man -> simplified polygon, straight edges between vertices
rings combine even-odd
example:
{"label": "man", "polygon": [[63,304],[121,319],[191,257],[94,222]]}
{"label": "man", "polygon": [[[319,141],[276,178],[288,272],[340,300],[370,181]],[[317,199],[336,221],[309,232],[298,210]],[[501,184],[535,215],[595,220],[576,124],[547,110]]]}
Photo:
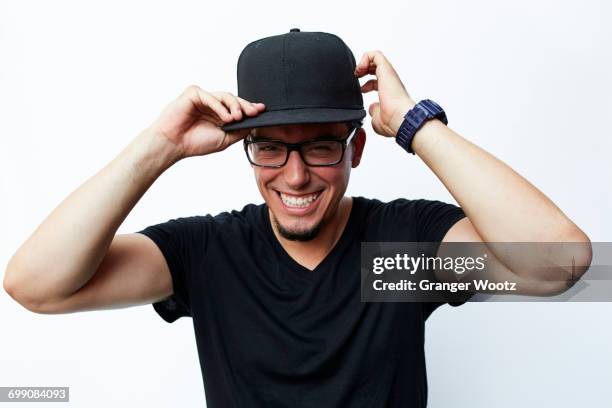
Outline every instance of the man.
{"label": "man", "polygon": [[[26,308],[39,313],[61,313],[153,303],[156,311],[169,323],[183,316],[192,316],[209,407],[259,406],[272,407],[426,406],[427,391],[424,352],[424,323],[438,303],[369,303],[360,301],[359,243],[369,241],[475,242],[532,241],[588,242],[586,235],[537,189],[503,163],[446,127],[444,112],[433,102],[414,103],[388,60],[378,51],[366,52],[358,63],[340,37],[325,33],[308,33],[293,29],[287,34],[265,38],[247,45],[238,62],[238,97],[226,92],[207,92],[193,85],[168,106],[151,126],[137,136],[121,154],[62,202],[12,257],[4,281],[5,290]],[[126,216],[156,178],[182,158],[217,153],[241,140],[265,204],[245,206],[241,211],[173,219],[132,234],[114,235]],[[360,123],[365,115],[361,93],[377,91],[379,100],[368,108],[374,132],[397,140],[404,149],[419,156],[444,184],[462,208],[437,201],[403,199],[385,203],[372,199],[345,196],[351,170],[359,165],[367,136]],[[565,281],[539,281],[542,294],[563,291]],[[575,263],[588,266],[588,252]],[[358,78],[372,76],[360,87]]]}

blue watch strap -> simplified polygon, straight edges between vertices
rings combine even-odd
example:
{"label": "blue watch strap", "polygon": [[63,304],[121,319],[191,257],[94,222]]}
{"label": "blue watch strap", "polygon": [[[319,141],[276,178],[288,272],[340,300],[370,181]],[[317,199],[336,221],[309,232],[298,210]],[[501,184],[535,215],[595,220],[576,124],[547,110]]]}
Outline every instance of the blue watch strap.
{"label": "blue watch strap", "polygon": [[448,124],[447,118],[445,112],[438,104],[431,100],[427,99],[419,102],[410,110],[406,114],[396,136],[396,142],[409,153],[415,154],[411,147],[412,141],[417,131],[423,126],[426,121],[436,118],[440,120],[446,125]]}

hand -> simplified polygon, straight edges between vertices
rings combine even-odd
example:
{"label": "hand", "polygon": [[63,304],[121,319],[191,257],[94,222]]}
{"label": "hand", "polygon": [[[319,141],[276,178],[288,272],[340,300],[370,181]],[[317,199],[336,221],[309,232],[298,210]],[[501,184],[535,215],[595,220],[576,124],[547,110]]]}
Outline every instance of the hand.
{"label": "hand", "polygon": [[366,93],[374,90],[378,92],[379,102],[374,103],[369,106],[368,110],[371,117],[372,126],[376,133],[388,137],[395,137],[400,126],[404,119],[404,115],[416,104],[409,95],[396,72],[390,63],[380,51],[369,51],[364,54],[355,69],[355,77],[360,78],[368,75],[375,75],[377,79],[370,79],[361,86],[361,92]]}
{"label": "hand", "polygon": [[149,129],[154,135],[168,141],[176,147],[178,158],[204,155],[224,150],[232,144],[244,138],[251,129],[245,129],[227,132],[221,129],[224,124],[242,119],[243,115],[256,116],[265,109],[264,103],[253,103],[226,92],[207,92],[196,86],[189,86],[179,97],[168,105]]}

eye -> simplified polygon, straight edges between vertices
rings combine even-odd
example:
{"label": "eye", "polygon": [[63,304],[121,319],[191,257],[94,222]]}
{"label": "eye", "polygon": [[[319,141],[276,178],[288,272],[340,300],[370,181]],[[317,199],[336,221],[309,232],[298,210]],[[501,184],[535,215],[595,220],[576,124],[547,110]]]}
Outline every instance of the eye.
{"label": "eye", "polygon": [[326,152],[332,150],[332,147],[328,144],[323,143],[319,143],[317,144],[312,146],[311,149],[312,150],[318,151],[321,152]]}
{"label": "eye", "polygon": [[328,156],[336,153],[341,148],[341,144],[334,141],[320,141],[318,142],[312,142],[305,146],[305,153],[309,155],[314,155],[322,157],[323,156]]}
{"label": "eye", "polygon": [[263,142],[260,142],[256,143],[256,149],[262,152],[267,152],[271,153],[276,152],[280,150],[280,146],[278,144],[272,143]]}

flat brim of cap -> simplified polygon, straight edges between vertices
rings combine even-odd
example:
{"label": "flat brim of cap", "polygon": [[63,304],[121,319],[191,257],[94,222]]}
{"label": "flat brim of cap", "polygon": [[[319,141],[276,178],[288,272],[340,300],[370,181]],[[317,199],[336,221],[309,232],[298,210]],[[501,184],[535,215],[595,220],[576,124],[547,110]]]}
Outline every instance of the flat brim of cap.
{"label": "flat brim of cap", "polygon": [[271,111],[265,111],[254,117],[246,117],[240,121],[231,122],[221,127],[225,131],[231,131],[243,129],[270,126],[313,123],[322,123],[345,122],[363,119],[366,115],[365,109],[348,109],[326,108],[302,108],[300,109],[290,109]]}

